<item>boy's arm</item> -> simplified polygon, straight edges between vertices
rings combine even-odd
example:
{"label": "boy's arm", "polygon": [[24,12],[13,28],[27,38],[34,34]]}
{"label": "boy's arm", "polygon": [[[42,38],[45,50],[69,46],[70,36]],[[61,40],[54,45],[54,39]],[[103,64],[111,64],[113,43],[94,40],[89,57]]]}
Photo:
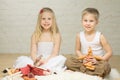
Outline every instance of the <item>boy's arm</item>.
{"label": "boy's arm", "polygon": [[82,57],[83,55],[81,52],[81,46],[79,33],[77,33],[76,38],[76,43],[75,47],[76,45],[75,50],[76,54],[78,57]]}
{"label": "boy's arm", "polygon": [[104,50],[105,50],[105,55],[101,58],[104,60],[108,61],[112,55],[112,49],[110,45],[104,36],[101,34],[100,39],[100,41],[102,45]]}

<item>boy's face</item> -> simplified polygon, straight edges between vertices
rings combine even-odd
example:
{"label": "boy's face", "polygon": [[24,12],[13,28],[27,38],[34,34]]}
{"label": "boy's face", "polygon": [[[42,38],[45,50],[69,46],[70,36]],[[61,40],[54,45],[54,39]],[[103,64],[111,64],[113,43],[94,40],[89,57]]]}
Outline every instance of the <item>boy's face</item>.
{"label": "boy's face", "polygon": [[49,30],[52,25],[52,20],[53,22],[52,17],[52,13],[48,12],[44,12],[42,13],[41,22],[41,26],[42,26],[44,30]]}
{"label": "boy's face", "polygon": [[97,25],[98,21],[98,19],[97,21],[94,14],[87,13],[89,14],[85,14],[82,18],[82,23],[83,27],[85,30],[86,31],[91,31],[95,30],[95,26]]}

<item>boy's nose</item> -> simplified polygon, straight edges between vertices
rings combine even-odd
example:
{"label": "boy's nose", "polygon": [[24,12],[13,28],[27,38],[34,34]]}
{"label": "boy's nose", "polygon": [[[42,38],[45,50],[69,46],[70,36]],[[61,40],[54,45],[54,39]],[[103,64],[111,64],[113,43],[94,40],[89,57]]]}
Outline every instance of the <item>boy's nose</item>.
{"label": "boy's nose", "polygon": [[88,21],[85,23],[90,24],[90,22]]}

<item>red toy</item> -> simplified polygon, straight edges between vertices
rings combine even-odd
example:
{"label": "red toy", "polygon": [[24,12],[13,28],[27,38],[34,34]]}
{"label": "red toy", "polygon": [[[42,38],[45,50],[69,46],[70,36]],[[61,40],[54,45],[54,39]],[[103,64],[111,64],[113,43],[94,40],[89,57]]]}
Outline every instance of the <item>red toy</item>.
{"label": "red toy", "polygon": [[29,75],[27,74],[32,73],[34,75],[42,76],[45,75],[49,74],[51,72],[49,70],[45,70],[40,68],[34,67],[30,65],[25,66],[27,67],[20,68],[21,73],[24,75]]}

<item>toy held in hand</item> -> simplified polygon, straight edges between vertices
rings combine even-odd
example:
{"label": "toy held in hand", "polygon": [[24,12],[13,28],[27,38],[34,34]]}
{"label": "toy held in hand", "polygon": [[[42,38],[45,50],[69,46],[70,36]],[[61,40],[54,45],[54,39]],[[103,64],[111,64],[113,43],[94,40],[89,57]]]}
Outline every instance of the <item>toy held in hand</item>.
{"label": "toy held in hand", "polygon": [[36,60],[34,63],[35,66],[38,67],[43,64],[42,59],[42,55],[40,55]]}
{"label": "toy held in hand", "polygon": [[102,58],[98,56],[95,56],[93,55],[91,47],[89,47],[88,52],[88,54],[84,56],[79,57],[78,59],[83,61],[83,65],[88,69],[93,70],[95,70],[95,63],[96,65],[98,60],[102,60]]}

